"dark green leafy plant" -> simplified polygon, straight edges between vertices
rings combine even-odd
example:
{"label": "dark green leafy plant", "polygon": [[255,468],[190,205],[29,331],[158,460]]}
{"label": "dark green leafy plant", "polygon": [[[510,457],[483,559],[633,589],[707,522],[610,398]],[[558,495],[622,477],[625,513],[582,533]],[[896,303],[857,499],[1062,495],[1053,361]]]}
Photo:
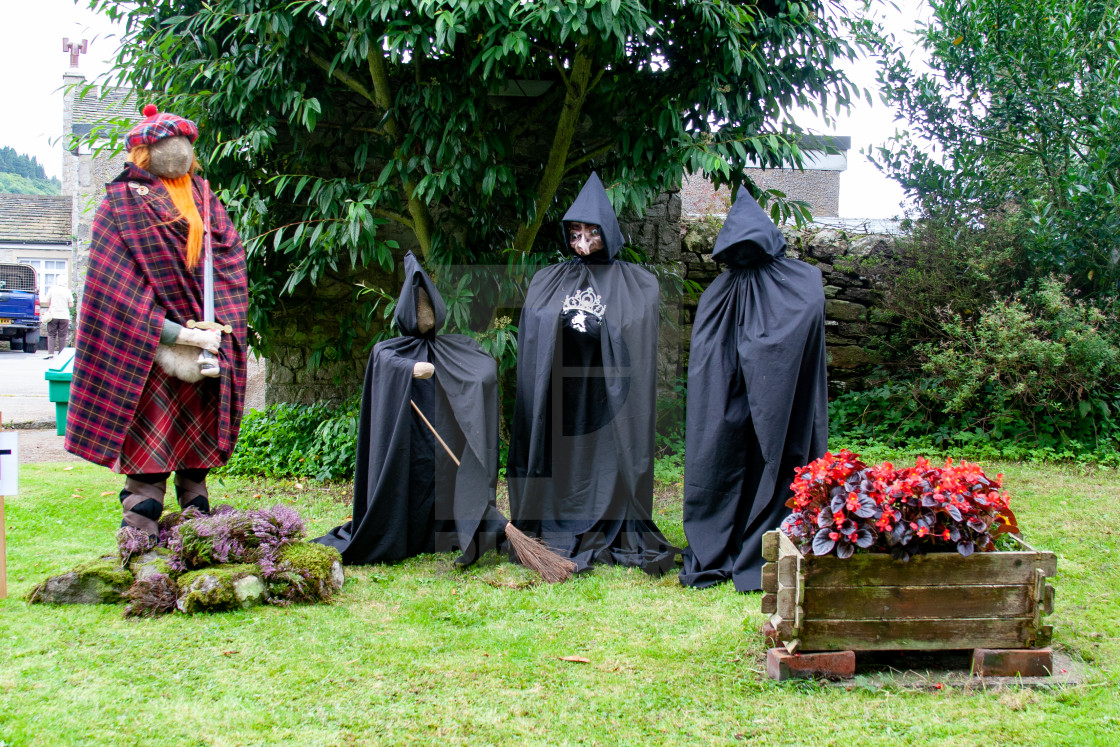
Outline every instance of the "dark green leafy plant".
{"label": "dark green leafy plant", "polygon": [[889,143],[868,154],[882,170],[901,184],[917,201],[923,215],[953,226],[981,226],[1007,218],[1015,221],[1026,275],[1040,277],[1054,272],[1071,277],[1073,286],[1103,305],[1120,296],[1120,86],[1120,5],[1110,0],[931,0],[932,20],[916,33],[931,70],[922,73],[898,48],[886,57],[880,78],[882,97],[909,126]]}
{"label": "dark green leafy plant", "polygon": [[222,469],[225,473],[274,477],[299,477],[320,480],[349,479],[353,476],[357,439],[357,422],[361,401],[356,395],[339,406],[320,404],[311,405],[275,404],[263,410],[250,411],[243,419],[238,443],[229,461]]}
{"label": "dark green leafy plant", "polygon": [[[991,382],[985,385],[978,400],[959,412],[949,412],[945,402],[954,393],[941,381],[927,377],[903,378],[895,374],[880,384],[864,390],[844,393],[830,402],[830,440],[836,449],[843,445],[892,449],[918,454],[962,454],[975,459],[1051,461],[1090,461],[1106,466],[1120,466],[1120,397],[1115,390],[1101,392],[1090,399],[1099,410],[1080,416],[1080,407],[1039,412],[1022,412],[1011,408],[991,409],[987,403],[1009,402],[1007,397],[994,396]],[[1103,417],[1099,411],[1105,407],[1109,414]]]}

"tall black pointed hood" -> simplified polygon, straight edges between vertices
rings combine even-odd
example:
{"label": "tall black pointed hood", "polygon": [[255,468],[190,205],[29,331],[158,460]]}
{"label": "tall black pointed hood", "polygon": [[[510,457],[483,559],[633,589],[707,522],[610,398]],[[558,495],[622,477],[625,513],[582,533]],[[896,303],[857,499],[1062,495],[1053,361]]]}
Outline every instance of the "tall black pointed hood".
{"label": "tall black pointed hood", "polygon": [[784,256],[786,244],[784,236],[745,188],[740,185],[734,204],[728,213],[724,224],[716,239],[712,258],[718,262],[737,267],[753,267]]}
{"label": "tall black pointed hood", "polygon": [[[592,172],[576,199],[562,218],[567,236],[567,222],[580,222],[600,225],[608,258],[613,260],[623,245],[624,239],[616,214],[608,198],[605,188],[595,172]],[[565,239],[565,247],[571,251]]]}
{"label": "tall black pointed hood", "polygon": [[[411,251],[404,256],[405,278],[394,314],[394,320],[403,335],[415,337],[434,336],[443,326],[446,316],[446,305],[433,283]],[[418,315],[419,290],[421,287],[426,292],[430,299],[434,314],[434,326],[430,332],[423,333],[419,330]]]}

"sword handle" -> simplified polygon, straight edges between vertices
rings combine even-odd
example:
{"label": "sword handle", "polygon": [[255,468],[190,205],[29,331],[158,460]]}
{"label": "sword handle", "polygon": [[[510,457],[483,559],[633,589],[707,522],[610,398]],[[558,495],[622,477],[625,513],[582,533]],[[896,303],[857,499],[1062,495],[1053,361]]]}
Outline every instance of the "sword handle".
{"label": "sword handle", "polygon": [[211,321],[203,321],[187,320],[186,327],[194,329],[215,330],[219,330],[227,334],[232,334],[232,326],[227,324],[223,324]]}

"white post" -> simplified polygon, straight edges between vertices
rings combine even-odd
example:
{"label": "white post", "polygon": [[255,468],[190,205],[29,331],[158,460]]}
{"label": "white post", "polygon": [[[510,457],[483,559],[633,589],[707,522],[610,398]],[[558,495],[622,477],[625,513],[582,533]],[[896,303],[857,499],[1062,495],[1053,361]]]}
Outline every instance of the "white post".
{"label": "white post", "polygon": [[0,600],[7,597],[6,576],[6,552],[4,506],[4,495],[16,495],[18,491],[18,433],[14,431],[0,432]]}

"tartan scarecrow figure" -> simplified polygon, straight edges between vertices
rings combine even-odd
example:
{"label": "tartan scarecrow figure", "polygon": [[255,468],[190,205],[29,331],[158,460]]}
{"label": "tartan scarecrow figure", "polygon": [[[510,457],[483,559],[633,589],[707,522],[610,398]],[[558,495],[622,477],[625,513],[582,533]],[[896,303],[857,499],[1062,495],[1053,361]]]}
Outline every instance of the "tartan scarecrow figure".
{"label": "tartan scarecrow figure", "polygon": [[148,105],[126,141],[129,157],[123,172],[108,185],[94,222],[76,349],[65,440],[66,450],[127,476],[121,495],[123,524],[157,537],[167,479],[173,471],[179,507],[209,511],[205,479],[209,469],[226,463],[234,447],[242,414],[247,344],[247,279],[243,246],[225,210],[197,172],[193,146],[199,131],[193,122]]}

